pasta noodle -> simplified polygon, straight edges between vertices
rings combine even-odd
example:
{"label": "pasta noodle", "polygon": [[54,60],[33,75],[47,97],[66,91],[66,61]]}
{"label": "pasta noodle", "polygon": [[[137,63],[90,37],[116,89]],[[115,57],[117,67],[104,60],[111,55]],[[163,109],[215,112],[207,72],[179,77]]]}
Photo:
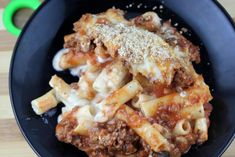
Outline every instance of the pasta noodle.
{"label": "pasta noodle", "polygon": [[164,21],[154,12],[148,12],[129,20],[124,17],[124,11],[112,8],[105,12],[97,14],[85,13],[74,25],[74,33],[65,36],[63,48],[55,54],[53,61],[53,67],[57,71],[69,70],[71,75],[75,77],[76,81],[69,84],[55,74],[48,83],[52,88],[49,92],[31,102],[35,114],[40,115],[57,106],[59,102],[63,103],[62,111],[57,120],[56,135],[59,141],[70,143],[86,153],[91,157],[98,156],[136,157],[161,156],[178,157],[187,152],[192,144],[200,144],[208,140],[209,116],[212,108],[209,102],[212,98],[209,88],[201,75],[197,74],[193,67],[193,62],[200,63],[199,47],[189,41],[173,27],[169,21]]}
{"label": "pasta noodle", "polygon": [[69,52],[61,56],[61,58],[59,64],[62,69],[67,69],[77,67],[77,66],[86,64],[87,58],[87,54],[83,53],[77,53],[71,50],[69,50]]}
{"label": "pasta noodle", "polygon": [[140,104],[141,109],[144,114],[148,117],[150,117],[154,116],[157,112],[158,108],[162,106],[171,106],[177,104],[177,105],[181,104],[181,109],[179,113],[183,118],[190,118],[195,119],[204,117],[204,110],[203,105],[211,99],[211,96],[209,91],[208,86],[199,83],[199,85],[195,85],[195,87],[192,87],[184,91],[185,96],[180,93],[174,93],[146,102]]}
{"label": "pasta noodle", "polygon": [[151,125],[146,119],[138,115],[134,110],[129,107],[125,105],[123,105],[119,110],[116,115],[117,118],[122,120],[126,122],[133,130],[147,142],[154,151],[159,152],[159,150],[168,150],[170,149],[169,146],[167,139],[166,139],[160,134],[158,130]]}
{"label": "pasta noodle", "polygon": [[[101,113],[96,116],[95,119],[96,121],[100,121],[99,117],[101,116],[100,114],[104,114],[106,116],[104,117],[112,118],[116,112],[121,106],[123,104],[129,101],[130,100],[137,94],[142,90],[142,88],[139,83],[138,81],[134,80],[128,83],[124,86],[118,90],[114,92],[110,95],[103,101],[99,104],[98,103],[97,107],[100,107],[102,111]],[[109,119],[105,119],[106,122]],[[101,121],[103,121],[102,119]]]}
{"label": "pasta noodle", "polygon": [[175,133],[173,134],[177,136],[180,135],[186,135],[190,133],[191,131],[191,125],[188,120],[183,119],[179,121],[178,121],[175,127],[173,133]]}
{"label": "pasta noodle", "polygon": [[93,116],[94,112],[95,111],[91,111],[93,110],[91,106],[88,105],[84,106],[78,109],[78,111],[77,111],[75,116],[76,116],[78,123],[77,127],[74,130],[74,131],[76,134],[88,136],[89,129],[93,127],[94,120],[93,122],[94,114]]}
{"label": "pasta noodle", "polygon": [[93,84],[93,88],[98,92],[103,93],[108,93],[118,89],[124,85],[127,81],[128,71],[126,67],[121,63],[123,62],[118,61],[113,63],[112,64],[105,67],[94,82]]}
{"label": "pasta noodle", "polygon": [[153,96],[148,95],[144,94],[140,94],[138,95],[132,99],[132,106],[134,106],[136,108],[140,108],[140,104],[144,103],[145,102],[156,98]]}
{"label": "pasta noodle", "polygon": [[31,104],[33,109],[36,114],[40,115],[46,112],[55,107],[56,107],[59,102],[56,97],[54,91],[55,90],[50,90],[49,92],[38,98],[32,101]]}
{"label": "pasta noodle", "polygon": [[51,79],[49,83],[50,85],[54,90],[58,99],[62,102],[67,106],[71,108],[72,108],[76,106],[82,106],[87,105],[89,104],[88,100],[84,99],[80,99],[77,94],[76,90],[74,90],[66,83],[60,78],[58,76],[54,75]]}
{"label": "pasta noodle", "polygon": [[207,140],[208,138],[208,133],[207,135],[208,130],[207,121],[206,123],[206,118],[200,118],[196,120],[195,125],[194,132],[198,134],[199,134],[198,142],[201,143]]}

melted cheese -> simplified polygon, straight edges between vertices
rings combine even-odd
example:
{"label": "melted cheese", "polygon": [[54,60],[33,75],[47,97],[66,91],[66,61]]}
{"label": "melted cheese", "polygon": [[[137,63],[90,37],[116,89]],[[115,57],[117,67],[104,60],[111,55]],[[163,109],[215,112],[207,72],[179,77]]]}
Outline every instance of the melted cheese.
{"label": "melted cheese", "polygon": [[112,58],[110,57],[106,58],[103,58],[99,56],[98,55],[97,60],[98,62],[103,64],[104,63],[105,63],[112,60]]}
{"label": "melted cheese", "polygon": [[72,76],[77,76],[78,78],[81,74],[81,73],[86,71],[87,67],[87,65],[82,65],[78,66],[74,68],[69,69]]}
{"label": "melted cheese", "polygon": [[134,69],[136,69],[137,72],[139,72],[145,76],[153,81],[159,80],[157,81],[164,82],[162,73],[160,69],[155,62],[150,60],[151,59],[145,58],[143,63],[141,64],[135,65],[131,67]]}
{"label": "melted cheese", "polygon": [[89,101],[88,100],[79,98],[77,94],[77,91],[74,90],[73,89],[67,99],[58,98],[63,100],[61,100],[69,110],[73,110],[71,109],[74,108],[76,106],[84,106],[89,104]]}
{"label": "melted cheese", "polygon": [[60,67],[60,63],[61,57],[65,54],[69,52],[69,50],[67,49],[61,49],[61,50],[57,52],[53,59],[52,63],[53,67],[56,71],[62,71],[65,70]]}

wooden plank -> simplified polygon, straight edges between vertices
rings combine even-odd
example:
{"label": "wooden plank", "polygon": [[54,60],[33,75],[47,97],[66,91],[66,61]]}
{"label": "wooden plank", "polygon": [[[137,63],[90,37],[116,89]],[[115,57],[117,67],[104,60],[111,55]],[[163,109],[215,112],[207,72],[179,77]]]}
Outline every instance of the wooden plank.
{"label": "wooden plank", "polygon": [[12,51],[16,42],[16,40],[17,38],[6,31],[4,30],[0,30],[0,51],[7,51],[11,50]]}
{"label": "wooden plank", "polygon": [[0,120],[0,140],[1,142],[5,142],[9,141],[7,142],[18,141],[23,141],[24,139],[20,132],[18,128],[15,120],[13,119],[5,119],[3,120],[4,119]]}
{"label": "wooden plank", "polygon": [[[3,30],[5,30],[5,28],[1,20],[0,23],[0,31]],[[2,19],[3,11],[3,9],[0,9],[0,19]]]}
{"label": "wooden plank", "polygon": [[0,0],[0,8],[4,8],[11,0]]}
{"label": "wooden plank", "polygon": [[30,147],[26,142],[26,141],[21,140],[23,141],[10,141],[12,142],[4,141],[5,142],[0,141],[0,156],[3,157],[36,157],[36,155]]}
{"label": "wooden plank", "polygon": [[[10,104],[10,99],[8,94],[4,94],[6,95],[0,95],[0,107],[1,105],[0,113],[0,120],[7,119],[14,119],[14,115]],[[1,133],[1,128],[0,131]]]}
{"label": "wooden plank", "polygon": [[235,148],[234,150],[235,146],[235,140],[226,151],[222,156],[223,157],[234,157],[235,155]]}
{"label": "wooden plank", "polygon": [[11,57],[12,53],[12,51],[0,51],[0,83],[1,81],[0,86],[0,95],[4,95],[8,94],[9,90],[8,89],[8,77],[10,62]]}
{"label": "wooden plank", "polygon": [[5,95],[9,93],[8,84],[8,74],[6,73],[7,74],[3,73],[5,74],[0,74],[0,95]]}
{"label": "wooden plank", "polygon": [[0,51],[0,73],[8,73],[9,71],[10,64],[12,53],[12,51]]}
{"label": "wooden plank", "polygon": [[218,0],[218,1],[227,11],[232,17],[235,17],[235,1],[233,0]]}

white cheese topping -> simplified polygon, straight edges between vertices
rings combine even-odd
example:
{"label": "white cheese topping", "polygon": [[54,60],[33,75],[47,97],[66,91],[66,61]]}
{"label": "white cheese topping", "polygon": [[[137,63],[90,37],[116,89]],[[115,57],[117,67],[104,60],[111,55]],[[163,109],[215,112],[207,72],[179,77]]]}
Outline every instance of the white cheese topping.
{"label": "white cheese topping", "polygon": [[76,76],[79,77],[81,73],[86,71],[87,67],[87,65],[80,65],[74,68],[72,68],[71,67],[70,72],[72,76]]}
{"label": "white cheese topping", "polygon": [[100,63],[104,63],[112,60],[112,58],[111,57],[105,58],[103,58],[99,56],[97,56],[97,61]]}

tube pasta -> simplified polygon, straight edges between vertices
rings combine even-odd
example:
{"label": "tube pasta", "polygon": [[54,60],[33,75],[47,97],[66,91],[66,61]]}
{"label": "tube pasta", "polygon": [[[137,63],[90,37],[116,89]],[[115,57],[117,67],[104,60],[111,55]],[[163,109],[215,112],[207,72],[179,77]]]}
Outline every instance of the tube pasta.
{"label": "tube pasta", "polygon": [[54,89],[57,94],[64,98],[66,98],[70,95],[71,89],[72,91],[71,87],[60,78],[56,75],[54,75],[53,77],[52,75],[51,81],[50,79],[49,85]]}
{"label": "tube pasta", "polygon": [[108,119],[101,120],[100,117],[104,117],[102,116],[105,115],[105,117],[112,118],[113,116],[120,107],[123,104],[129,101],[130,100],[137,94],[142,90],[142,88],[138,81],[134,80],[133,80],[118,90],[114,92],[110,95],[103,101],[99,104],[97,106],[101,108],[101,110],[103,111],[96,115],[96,121],[107,121]]}
{"label": "tube pasta", "polygon": [[180,104],[182,108],[179,112],[179,113],[182,117],[183,118],[189,118],[195,119],[204,117],[204,111],[203,104],[211,100],[211,95],[208,86],[204,84],[200,78],[199,76],[198,81],[195,85],[195,86],[190,88],[185,91],[185,95],[182,96],[180,93],[173,93],[153,100],[140,104],[141,109],[144,114],[148,117],[151,117],[155,115],[160,106],[170,106],[176,104]]}
{"label": "tube pasta", "polygon": [[33,100],[32,102],[31,100],[31,105],[34,111],[37,115],[40,115],[46,112],[55,107],[56,107],[59,102],[59,99],[58,101],[55,95],[54,90],[51,90],[42,96],[38,98]]}
{"label": "tube pasta", "polygon": [[160,29],[161,25],[162,18],[161,20],[160,17],[154,12],[148,11],[150,12],[147,12],[131,20],[132,24],[137,25],[139,27],[146,29],[150,31],[155,31]]}
{"label": "tube pasta", "polygon": [[185,107],[181,110],[180,110],[179,114],[183,117],[189,119],[194,119],[203,118],[205,116],[205,112],[204,109],[203,104],[196,104],[191,106]]}
{"label": "tube pasta", "polygon": [[80,52],[76,52],[73,50],[69,49],[69,52],[62,55],[60,59],[59,66],[63,69],[67,69],[77,67],[77,66],[86,64],[87,58],[87,54],[85,53]]}
{"label": "tube pasta", "polygon": [[105,67],[94,82],[93,84],[93,88],[98,92],[102,93],[106,93],[111,92],[121,87],[125,84],[127,80],[128,72],[127,68],[125,67],[121,61],[119,61],[112,63],[112,64]]}
{"label": "tube pasta", "polygon": [[169,150],[169,144],[166,138],[163,137],[156,128],[151,125],[146,119],[142,117],[132,109],[129,107],[125,105],[123,105],[118,111],[115,117],[126,122],[128,126],[134,130],[139,136],[143,138],[145,142],[149,144],[151,148],[152,149],[157,152],[165,150]]}
{"label": "tube pasta", "polygon": [[195,133],[199,135],[198,142],[201,143],[207,140],[208,138],[208,128],[206,120],[206,118],[199,118],[201,119],[197,119],[195,122],[195,124],[194,133]]}
{"label": "tube pasta", "polygon": [[94,120],[93,122],[94,117],[94,113],[93,109],[94,110],[90,105],[85,105],[87,106],[84,106],[78,109],[78,110],[75,115],[78,123],[77,127],[74,130],[74,132],[79,135],[81,135],[88,136],[89,134],[89,129],[93,127]]}
{"label": "tube pasta", "polygon": [[183,119],[177,122],[175,127],[173,131],[173,134],[177,136],[186,135],[190,133],[192,129],[191,130],[191,125],[189,121],[185,119]]}
{"label": "tube pasta", "polygon": [[[178,113],[182,118],[193,119],[201,118],[205,116],[204,107],[203,109],[203,104],[195,104],[191,106],[184,107],[181,109],[180,109]],[[165,106],[163,105],[170,106],[175,104],[164,104],[161,100],[163,99],[161,98],[158,99],[153,100],[146,102],[144,102],[140,104],[141,111],[143,112],[145,116],[150,117],[154,117],[152,116],[156,115],[157,111],[160,106]]]}
{"label": "tube pasta", "polygon": [[87,100],[92,100],[94,97],[96,92],[95,91],[92,86],[94,81],[98,76],[99,75],[99,71],[97,72],[95,72],[88,70],[87,71],[83,73],[83,75],[79,78],[79,82],[77,84],[78,86],[77,93],[80,98],[89,99]]}
{"label": "tube pasta", "polygon": [[58,76],[54,75],[51,79],[49,83],[50,85],[55,91],[57,98],[61,101],[68,107],[71,109],[76,106],[82,106],[90,104],[88,103],[90,102],[86,99],[82,99],[78,97],[77,91],[72,89],[71,87],[60,78]]}
{"label": "tube pasta", "polygon": [[143,102],[149,101],[153,99],[155,99],[155,97],[151,95],[141,94],[137,95],[137,96],[133,98],[131,104],[132,102],[132,106],[134,106],[136,108],[140,108],[140,104],[145,103]]}
{"label": "tube pasta", "polygon": [[152,117],[156,114],[157,110],[157,109],[160,105],[160,104],[156,102],[159,100],[155,99],[153,100],[149,100],[151,101],[144,102],[140,104],[139,105],[141,110],[144,114],[146,117]]}
{"label": "tube pasta", "polygon": [[170,130],[157,123],[153,123],[152,126],[158,130],[165,138],[170,139],[172,135],[170,134],[173,134],[169,131]]}

